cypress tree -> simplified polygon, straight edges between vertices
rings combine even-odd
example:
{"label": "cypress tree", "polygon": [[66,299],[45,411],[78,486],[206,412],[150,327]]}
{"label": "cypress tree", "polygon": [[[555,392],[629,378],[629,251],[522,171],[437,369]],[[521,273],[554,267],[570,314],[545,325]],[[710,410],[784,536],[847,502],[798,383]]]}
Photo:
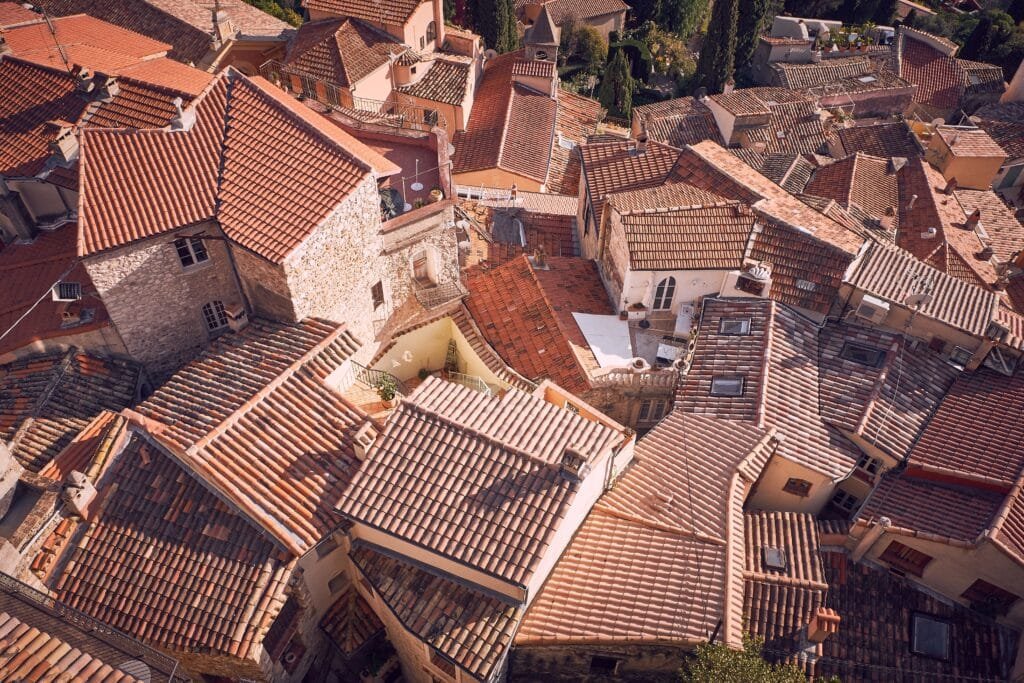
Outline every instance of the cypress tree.
{"label": "cypress tree", "polygon": [[992,17],[987,13],[983,13],[977,25],[966,41],[960,55],[967,59],[976,60],[981,58],[989,51],[992,40],[993,26]]}
{"label": "cypress tree", "polygon": [[498,7],[495,0],[476,0],[473,4],[473,23],[475,30],[482,38],[487,47],[497,49],[500,32],[497,11]]}
{"label": "cypress tree", "polygon": [[757,47],[758,39],[763,29],[772,0],[749,0],[745,5],[744,10],[739,16],[737,26],[735,65],[741,68],[749,64]]}
{"label": "cypress tree", "polygon": [[632,97],[635,86],[631,73],[631,65],[623,50],[618,49],[610,62],[603,79],[599,91],[599,100],[605,109],[627,119],[631,117]]}
{"label": "cypress tree", "polygon": [[881,0],[872,20],[876,25],[892,25],[892,22],[895,20],[897,11],[897,0]]}
{"label": "cypress tree", "polygon": [[513,0],[498,0],[498,5],[497,10],[499,17],[499,37],[495,49],[500,53],[512,51],[519,47],[519,39],[517,31],[517,23],[513,2]]}
{"label": "cypress tree", "polygon": [[710,93],[721,93],[726,83],[733,79],[734,71],[734,62],[737,40],[736,35],[739,0],[715,0],[710,22],[701,50],[696,73],[698,83],[707,88]]}

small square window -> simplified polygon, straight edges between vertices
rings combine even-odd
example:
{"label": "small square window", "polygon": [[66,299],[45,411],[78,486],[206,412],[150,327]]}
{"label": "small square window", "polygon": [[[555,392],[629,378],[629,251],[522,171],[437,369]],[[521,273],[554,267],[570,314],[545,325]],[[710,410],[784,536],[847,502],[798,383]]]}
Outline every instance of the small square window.
{"label": "small square window", "polygon": [[850,342],[846,342],[840,352],[841,358],[869,367],[876,368],[881,366],[887,353],[883,350]]}
{"label": "small square window", "polygon": [[750,332],[751,319],[721,319],[719,326],[719,334],[732,336],[741,335],[748,335]]}
{"label": "small square window", "polygon": [[712,378],[711,395],[716,396],[738,397],[743,395],[744,389],[744,378],[741,376],[716,376]]}
{"label": "small square window", "polygon": [[328,583],[329,590],[332,595],[338,592],[350,584],[347,574],[345,572],[341,572],[332,578]]}
{"label": "small square window", "polygon": [[873,475],[877,473],[880,470],[882,463],[879,459],[873,458],[863,453],[858,460],[857,467],[867,473]]}
{"label": "small square window", "polygon": [[789,478],[784,486],[783,490],[788,493],[802,497],[808,497],[812,485],[808,481],[797,478]]}
{"label": "small square window", "polygon": [[859,502],[859,499],[847,492],[839,488],[834,495],[831,502],[835,507],[844,512],[848,513],[852,512]]}
{"label": "small square window", "polygon": [[615,675],[619,662],[617,658],[602,656],[592,656],[589,668],[589,673],[601,675]]}
{"label": "small square window", "polygon": [[339,545],[334,535],[331,535],[326,538],[316,546],[316,551],[318,559],[321,559],[327,556],[335,550]]}
{"label": "small square window", "polygon": [[385,304],[383,285],[381,281],[379,281],[371,288],[371,292],[374,310],[376,310]]}
{"label": "small square window", "polygon": [[82,288],[80,283],[76,282],[58,282],[53,291],[53,297],[55,301],[76,301],[82,298]]}
{"label": "small square window", "polygon": [[948,622],[932,617],[920,614],[914,614],[911,652],[933,658],[945,660],[949,659],[950,627]]}
{"label": "small square window", "polygon": [[766,546],[762,548],[762,552],[764,565],[770,569],[781,571],[786,571],[788,565],[786,552],[783,548]]}
{"label": "small square window", "polygon": [[186,268],[210,260],[207,251],[201,239],[197,238],[178,238],[174,243],[181,265]]}
{"label": "small square window", "polygon": [[955,366],[962,369],[968,364],[973,355],[971,351],[958,346],[953,349],[950,355],[950,362]]}

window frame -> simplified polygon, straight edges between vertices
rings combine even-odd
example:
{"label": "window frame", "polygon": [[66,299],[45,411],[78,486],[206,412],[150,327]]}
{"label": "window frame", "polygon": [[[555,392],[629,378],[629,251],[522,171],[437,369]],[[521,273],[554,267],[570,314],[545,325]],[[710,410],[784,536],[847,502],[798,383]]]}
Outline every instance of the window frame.
{"label": "window frame", "polygon": [[[855,342],[847,341],[843,345],[838,355],[841,359],[871,368],[878,368],[883,365],[887,354],[885,350]],[[851,356],[857,353],[868,353],[875,354],[873,361],[851,357]]]}
{"label": "window frame", "polygon": [[[172,243],[175,249],[180,265],[185,271],[210,261],[209,253],[202,239],[197,237],[180,237],[175,239]],[[192,263],[184,262],[187,257]]]}
{"label": "window frame", "polygon": [[[223,302],[220,300],[213,300],[203,304],[202,309],[203,320],[209,333],[216,333],[228,328],[229,322]],[[211,324],[216,322],[216,325]]]}
{"label": "window frame", "polygon": [[[587,673],[597,675],[615,675],[617,672],[622,660],[618,658],[606,655],[591,655]],[[601,666],[595,671],[595,663],[599,660],[603,663],[611,663],[610,669],[606,666]]]}
{"label": "window frame", "polygon": [[880,459],[872,457],[866,453],[862,453],[857,463],[856,468],[872,476],[877,475],[881,470],[884,464]]}
{"label": "window frame", "polygon": [[[749,336],[752,322],[750,318],[720,318],[718,333],[724,336]],[[737,324],[741,327],[740,331],[728,331],[726,328],[727,325],[732,325]]]}
{"label": "window frame", "polygon": [[[745,392],[745,377],[742,375],[714,375],[711,380],[710,395],[717,397],[742,397]],[[734,393],[730,391],[726,391],[722,389],[720,383],[726,383],[739,381],[738,391]]]}
{"label": "window frame", "polygon": [[435,20],[428,23],[426,30],[426,39],[428,43],[434,43],[437,39],[437,28]]}
{"label": "window frame", "polygon": [[673,303],[677,284],[674,276],[668,276],[663,278],[657,283],[652,301],[652,310],[663,311],[670,311]]}
{"label": "window frame", "polygon": [[[952,623],[937,616],[914,611],[911,616],[911,637],[909,645],[911,653],[920,656],[941,661],[949,661],[951,653],[952,639]],[[945,644],[943,654],[937,654],[920,649],[918,642],[918,636],[921,631],[920,622],[928,622],[945,627]]]}
{"label": "window frame", "polygon": [[383,281],[381,279],[371,287],[371,295],[373,310],[376,311],[382,307],[386,303],[384,294]]}
{"label": "window frame", "polygon": [[796,477],[789,477],[783,487],[782,491],[799,497],[808,498],[813,487],[810,481]]}
{"label": "window frame", "polygon": [[[842,488],[837,488],[830,500],[830,504],[843,511],[849,514],[861,503],[861,499]],[[845,501],[853,501],[848,503]]]}

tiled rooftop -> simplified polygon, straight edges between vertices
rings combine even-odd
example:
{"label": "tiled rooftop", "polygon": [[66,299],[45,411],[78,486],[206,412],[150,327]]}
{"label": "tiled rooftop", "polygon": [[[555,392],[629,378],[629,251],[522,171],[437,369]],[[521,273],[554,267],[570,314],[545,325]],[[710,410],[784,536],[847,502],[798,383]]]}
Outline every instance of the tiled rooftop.
{"label": "tiled rooftop", "polygon": [[[171,45],[168,56],[185,63],[202,61],[211,50],[213,26],[210,6],[200,0],[123,0],[114,4],[103,0],[42,0],[41,5],[53,16],[85,14]],[[227,13],[240,38],[285,39],[294,31],[288,24],[240,0],[219,0],[219,7]]]}
{"label": "tiled rooftop", "polygon": [[578,313],[611,315],[615,313],[608,300],[596,266],[592,261],[576,258],[546,257],[546,268],[535,268],[526,255],[492,269],[475,271],[466,279],[470,295],[465,304],[486,339],[512,368],[531,380],[550,379],[567,390],[578,393],[590,389],[589,372],[597,367],[596,360],[572,315]]}
{"label": "tiled rooftop", "polygon": [[378,3],[373,0],[303,0],[302,7],[322,13],[344,17],[351,17],[379,24],[403,25],[421,3],[421,0],[393,0],[385,4]]}
{"label": "tiled rooftop", "polygon": [[1024,156],[1024,103],[1018,102],[1004,102],[1006,103],[990,104],[979,108],[974,115],[978,120],[977,125],[988,133],[991,138],[1005,150],[1010,159],[1018,159]]}
{"label": "tiled rooftop", "polygon": [[679,148],[706,140],[722,143],[721,134],[711,112],[702,102],[692,97],[685,97],[634,107],[633,113],[639,120],[649,139]]}
{"label": "tiled rooftop", "polygon": [[290,67],[321,80],[347,88],[352,87],[383,65],[388,64],[390,55],[406,52],[407,48],[384,31],[355,19],[327,19],[303,24],[290,42],[284,62]]}
{"label": "tiled rooftop", "polygon": [[255,526],[226,505],[190,473],[142,437],[134,437],[99,487],[102,503],[88,521],[81,523],[85,534],[77,534],[51,584],[58,600],[150,645],[176,651],[192,651],[251,658],[281,606],[292,558]]}
{"label": "tiled rooftop", "polygon": [[911,157],[920,156],[922,152],[906,124],[902,122],[880,123],[840,128],[835,132],[845,157],[858,152],[878,157],[886,158],[893,157]]}
{"label": "tiled rooftop", "polygon": [[0,440],[12,444],[12,453],[26,469],[37,472],[55,457],[96,416],[104,410],[122,410],[135,400],[141,369],[131,361],[95,357],[72,350],[68,352],[23,358],[0,367]]}
{"label": "tiled rooftop", "polygon": [[[628,11],[629,6],[621,0],[549,0],[545,5],[553,22],[557,25],[561,25],[572,17],[579,19],[588,19],[600,17],[608,14]],[[514,7],[520,12],[525,5],[530,4],[534,0],[514,0]]]}
{"label": "tiled rooftop", "polygon": [[573,447],[591,462],[606,456],[627,438],[620,430],[582,417],[539,398],[513,389],[500,396],[489,396],[469,388],[429,377],[413,394],[401,402],[338,505],[343,516],[515,584],[526,585],[555,534],[576,493],[577,486],[559,473],[559,464],[566,448]]}
{"label": "tiled rooftop", "polygon": [[678,149],[656,142],[649,142],[643,154],[638,151],[634,140],[616,140],[589,143],[580,147],[583,175],[586,181],[586,189],[593,204],[595,219],[600,224],[605,199],[611,193],[648,188],[663,185],[679,153]]}
{"label": "tiled rooftop", "polygon": [[354,587],[350,585],[344,589],[322,618],[320,626],[338,648],[347,655],[351,655],[362,647],[374,636],[383,630],[384,626],[373,610]]}
{"label": "tiled rooftop", "polygon": [[[231,240],[272,261],[280,262],[311,233],[328,214],[372,172],[388,175],[397,168],[330,122],[260,78],[251,79],[230,68],[222,73],[195,106],[197,122],[187,131],[159,130],[142,131],[90,130],[83,136],[79,255],[85,256],[215,217]],[[279,181],[284,175],[291,180],[286,185]]]}
{"label": "tiled rooftop", "polygon": [[850,156],[819,168],[813,174],[802,192],[835,200],[846,208],[853,203],[877,220],[888,218],[894,229],[898,224],[899,192],[896,172],[889,160],[857,152]]}
{"label": "tiled rooftop", "polygon": [[935,132],[946,144],[954,156],[961,157],[991,157],[1005,159],[1007,153],[982,128],[966,128],[955,126],[941,126],[936,126]]}
{"label": "tiled rooftop", "polygon": [[378,547],[357,540],[351,555],[354,564],[401,623],[440,654],[442,658],[456,664],[479,680],[488,680],[510,646],[521,612],[520,607],[507,600],[475,587],[434,568],[392,555]]}
{"label": "tiled rooftop", "polygon": [[862,76],[873,71],[871,59],[865,55],[824,60],[816,63],[800,63],[778,62],[771,64],[778,75],[780,83],[783,87],[797,90],[819,86],[852,76]]}
{"label": "tiled rooftop", "polygon": [[[783,438],[777,455],[832,477],[842,477],[851,471],[857,459],[857,449],[824,421],[818,396],[820,378],[818,365],[819,343],[817,325],[787,307],[772,301],[752,299],[705,299],[691,367],[678,392],[676,410],[749,422],[757,426],[775,428]],[[743,376],[743,387],[740,396],[717,396],[710,393],[715,376]],[[720,323],[726,319],[750,319],[750,332],[746,335],[721,334]]]}
{"label": "tiled rooftop", "polygon": [[997,260],[1001,262],[1009,261],[1015,253],[1024,248],[1024,227],[1011,208],[992,190],[957,189],[955,195],[965,215],[969,215],[978,209],[981,214],[981,224],[987,237],[986,242],[992,249]]}
{"label": "tiled rooftop", "polygon": [[802,154],[757,152],[749,149],[730,149],[731,152],[761,174],[770,179],[788,192],[795,194],[802,194],[816,166]]}
{"label": "tiled rooftop", "polygon": [[410,96],[457,106],[461,106],[470,87],[470,80],[473,75],[473,69],[471,63],[450,59],[438,58],[433,61],[428,70],[417,82],[409,86],[404,86],[397,88],[402,92]]}
{"label": "tiled rooftop", "polygon": [[342,326],[310,318],[297,325],[255,321],[241,332],[220,337],[199,358],[184,367],[135,410],[147,419],[152,436],[173,450],[200,477],[273,535],[282,546],[300,555],[339,523],[332,509],[354,473],[356,464],[352,443],[355,433],[368,419],[326,384],[326,378],[358,349],[359,344]]}
{"label": "tiled rooftop", "polygon": [[634,212],[623,215],[622,221],[631,268],[635,270],[679,270],[734,269],[741,266],[755,223],[754,215],[748,207],[738,202],[723,202],[697,207]]}
{"label": "tiled rooftop", "polygon": [[770,436],[755,426],[674,410],[637,444],[634,464],[595,506],[530,608],[517,635],[517,644],[528,645],[617,642],[690,644],[705,641],[722,621],[721,640],[736,645],[741,638],[742,582],[744,564],[742,507],[747,487],[754,482],[775,446]]}

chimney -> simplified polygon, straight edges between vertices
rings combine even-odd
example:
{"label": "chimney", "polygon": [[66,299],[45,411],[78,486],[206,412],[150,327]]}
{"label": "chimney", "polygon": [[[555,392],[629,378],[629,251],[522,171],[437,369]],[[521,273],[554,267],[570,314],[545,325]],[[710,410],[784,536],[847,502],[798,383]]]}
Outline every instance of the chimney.
{"label": "chimney", "polygon": [[916,202],[918,198],[918,195],[912,194],[906,208],[908,211],[913,209]]}
{"label": "chimney", "polygon": [[571,482],[578,483],[587,477],[590,472],[590,467],[585,458],[579,451],[570,446],[564,451],[560,467],[560,472],[563,478]]}
{"label": "chimney", "polygon": [[219,1],[215,6],[212,12],[213,28],[213,34],[216,42],[222,44],[231,40],[235,37],[236,30],[227,12],[219,8]]}
{"label": "chimney", "polygon": [[3,29],[0,29],[0,55],[10,54],[12,51],[7,42],[4,33]]}
{"label": "chimney", "polygon": [[354,436],[353,441],[353,447],[356,458],[361,462],[365,460],[370,449],[376,440],[378,433],[374,426],[371,422],[366,422],[359,429]]}
{"label": "chimney", "polygon": [[92,79],[90,70],[86,68],[76,64],[72,68],[76,82],[76,91],[82,95],[91,97],[91,94],[95,87],[95,83]]}
{"label": "chimney", "polygon": [[104,102],[109,102],[119,94],[119,85],[115,77],[98,72],[96,72],[93,78],[94,87],[92,93],[94,99]]}
{"label": "chimney", "polygon": [[837,633],[841,618],[833,609],[822,607],[818,607],[814,614],[813,614],[807,627],[807,639],[812,642],[817,643],[821,643],[831,635]]}
{"label": "chimney", "polygon": [[47,121],[47,126],[54,136],[48,144],[51,153],[57,157],[58,164],[67,165],[77,160],[79,153],[79,142],[74,129],[74,124],[61,120]]}
{"label": "chimney", "polygon": [[225,306],[225,311],[228,321],[228,326],[232,331],[237,332],[245,328],[249,322],[248,316],[244,306],[241,303],[235,302]]}
{"label": "chimney", "polygon": [[947,195],[952,195],[957,188],[957,181],[955,177],[949,179],[943,191]]}
{"label": "chimney", "polygon": [[546,262],[546,250],[543,244],[539,244],[534,251],[531,261],[533,268],[540,270],[548,270],[549,268]]}
{"label": "chimney", "polygon": [[88,507],[97,494],[95,486],[82,472],[72,471],[67,477],[61,497],[75,515],[85,518]]}
{"label": "chimney", "polygon": [[175,97],[172,103],[176,111],[175,115],[171,118],[170,125],[171,130],[176,131],[187,131],[191,129],[195,122],[196,118],[194,110],[190,109],[183,109],[183,99],[180,97]]}
{"label": "chimney", "polygon": [[975,209],[967,218],[965,224],[965,228],[971,230],[977,230],[980,223],[981,217],[981,213],[980,209]]}
{"label": "chimney", "polygon": [[636,144],[635,151],[637,155],[642,155],[646,154],[647,149],[648,137],[646,132],[641,132],[636,139]]}
{"label": "chimney", "polygon": [[886,517],[881,517],[874,525],[870,527],[857,543],[851,555],[854,562],[859,562],[863,557],[891,525],[891,520]]}

